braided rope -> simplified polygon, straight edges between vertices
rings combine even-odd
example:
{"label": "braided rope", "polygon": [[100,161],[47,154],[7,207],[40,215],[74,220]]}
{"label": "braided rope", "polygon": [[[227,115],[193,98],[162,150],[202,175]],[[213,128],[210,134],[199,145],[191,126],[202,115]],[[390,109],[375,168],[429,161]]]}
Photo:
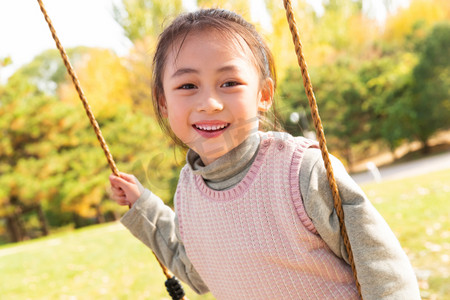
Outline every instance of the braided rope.
{"label": "braided rope", "polygon": [[[80,83],[74,70],[69,60],[65,50],[60,42],[52,23],[47,13],[42,0],[37,0],[39,4],[41,10],[48,25],[57,48],[58,49],[63,60],[65,66],[69,74],[77,92],[96,135],[101,147],[103,150],[106,157],[108,163],[114,175],[120,177],[119,171],[115,164],[114,160],[106,142],[102,135],[102,133],[89,104],[87,100],[81,87]],[[173,276],[168,269],[167,269],[153,252],[154,255],[167,279],[171,279]],[[184,297],[180,299],[183,299],[188,300]]]}
{"label": "braided rope", "polygon": [[334,175],[327,148],[326,141],[321,120],[319,115],[318,108],[314,94],[305,59],[302,50],[302,45],[300,40],[298,27],[297,27],[290,0],[283,0],[287,19],[292,36],[298,61],[301,71],[306,94],[309,102],[312,117],[315,127],[318,140],[327,174],[329,185],[331,189],[334,202],[334,207],[338,216],[340,227],[340,232],[344,242],[349,258],[349,260],[359,295],[362,300],[361,288],[357,278],[357,273],[351,248],[344,220],[344,213],[342,207],[342,203]]}
{"label": "braided rope", "polygon": [[117,176],[119,176],[119,172],[116,166],[112,156],[106,143],[102,135],[101,131],[88,102],[80,85],[79,81],[75,72],[68,59],[66,52],[61,44],[54,28],[41,0],[37,0],[40,6],[41,10],[50,29],[53,38],[60,53],[63,60],[65,66],[70,76],[81,101],[83,105],[87,115],[103,150],[107,159],[109,165],[113,173]]}

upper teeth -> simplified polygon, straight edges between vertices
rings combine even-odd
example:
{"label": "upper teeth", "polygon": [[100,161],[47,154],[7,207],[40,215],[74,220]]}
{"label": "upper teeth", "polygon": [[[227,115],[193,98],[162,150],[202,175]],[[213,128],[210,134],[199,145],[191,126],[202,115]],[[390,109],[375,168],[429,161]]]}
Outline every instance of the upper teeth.
{"label": "upper teeth", "polygon": [[226,124],[221,124],[223,125],[196,125],[195,124],[196,128],[203,130],[215,130],[222,129],[226,127]]}

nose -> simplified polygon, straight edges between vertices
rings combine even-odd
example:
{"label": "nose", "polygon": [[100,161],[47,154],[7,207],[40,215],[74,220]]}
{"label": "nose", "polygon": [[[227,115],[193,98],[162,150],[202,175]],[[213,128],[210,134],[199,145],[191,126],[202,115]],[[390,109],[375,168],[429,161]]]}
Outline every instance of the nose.
{"label": "nose", "polygon": [[224,105],[216,93],[205,91],[203,95],[199,97],[198,106],[198,111],[201,112],[211,113],[216,112],[222,111],[224,107]]}

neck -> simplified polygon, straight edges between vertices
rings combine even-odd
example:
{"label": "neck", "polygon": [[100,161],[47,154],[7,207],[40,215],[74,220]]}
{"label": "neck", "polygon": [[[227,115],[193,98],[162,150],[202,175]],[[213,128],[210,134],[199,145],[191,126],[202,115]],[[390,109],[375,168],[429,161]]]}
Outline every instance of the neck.
{"label": "neck", "polygon": [[197,153],[192,150],[189,150],[187,156],[187,163],[195,174],[202,176],[208,186],[217,190],[221,190],[229,188],[238,183],[245,175],[248,170],[259,147],[260,137],[257,132],[248,137],[244,142],[229,152],[208,165],[205,164]]}

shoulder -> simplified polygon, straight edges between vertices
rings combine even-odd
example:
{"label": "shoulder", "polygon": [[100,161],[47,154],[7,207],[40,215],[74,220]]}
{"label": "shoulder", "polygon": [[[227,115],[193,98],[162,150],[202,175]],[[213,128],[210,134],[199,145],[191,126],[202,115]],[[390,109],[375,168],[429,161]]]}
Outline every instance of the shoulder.
{"label": "shoulder", "polygon": [[193,174],[191,166],[190,167],[189,163],[186,163],[182,168],[180,172],[179,179],[179,181],[188,177]]}
{"label": "shoulder", "polygon": [[[300,180],[304,182],[308,182],[313,179],[327,180],[327,173],[321,151],[320,149],[312,147],[308,147],[305,151],[300,171]],[[335,177],[337,181],[344,183],[348,181],[349,183],[353,181],[349,175],[346,169],[340,160],[333,155],[329,154],[330,161],[332,166]]]}
{"label": "shoulder", "polygon": [[[313,197],[313,195],[322,195],[319,198],[326,202],[327,206],[332,206],[333,204],[332,198],[328,196],[330,188],[329,187],[327,172],[324,163],[320,149],[308,148],[305,152],[299,174],[300,188],[306,206],[308,206],[312,203],[317,204],[317,197]],[[340,160],[334,156],[330,154],[330,159],[334,175],[344,205],[356,205],[366,200],[366,196],[357,183],[353,180]]]}
{"label": "shoulder", "polygon": [[176,192],[178,193],[179,190],[183,187],[187,186],[192,181],[193,175],[192,171],[189,165],[190,164],[185,164],[181,170],[180,173],[178,180],[178,182]]}
{"label": "shoulder", "polygon": [[[300,182],[309,181],[309,176],[312,170],[313,170],[319,165],[320,167],[321,154],[318,143],[315,141],[301,136],[295,137],[288,133],[284,132],[268,131],[270,132],[260,132],[261,140],[261,148],[264,152],[269,149],[271,149],[272,154],[271,158],[281,162],[290,169],[290,172],[294,172],[298,175],[305,177],[304,179],[300,178]],[[283,152],[288,156],[280,155]]]}
{"label": "shoulder", "polygon": [[302,136],[293,136],[287,132],[275,131],[270,131],[266,132],[260,132],[261,142],[262,145],[268,144],[272,142],[276,142],[278,144],[283,143],[291,145],[294,147],[299,147],[307,148],[311,147],[318,148],[318,144],[315,140],[308,139]]}

